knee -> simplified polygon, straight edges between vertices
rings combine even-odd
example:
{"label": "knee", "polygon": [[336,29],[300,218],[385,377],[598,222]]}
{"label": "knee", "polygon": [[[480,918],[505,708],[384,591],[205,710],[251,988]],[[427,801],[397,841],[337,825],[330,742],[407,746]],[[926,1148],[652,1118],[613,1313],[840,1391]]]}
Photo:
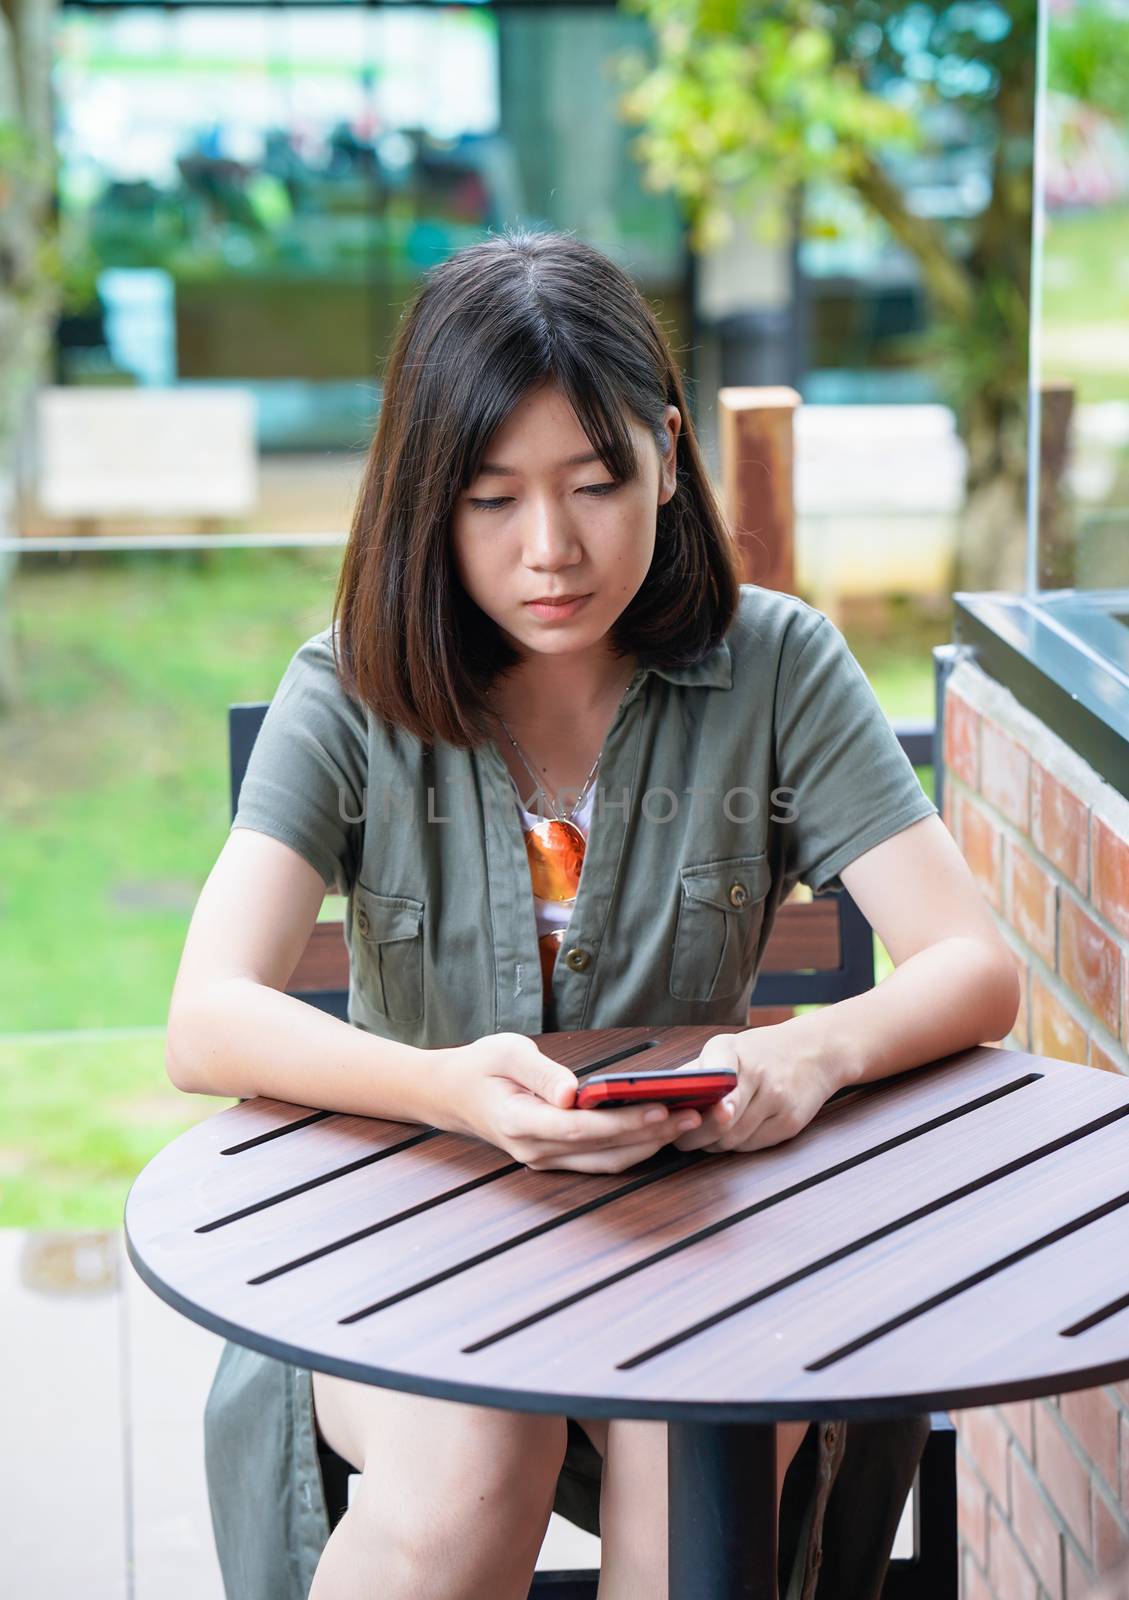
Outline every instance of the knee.
{"label": "knee", "polygon": [[373,1552],[412,1567],[423,1561],[432,1563],[445,1552],[462,1564],[508,1558],[522,1560],[530,1546],[534,1562],[549,1516],[567,1441],[565,1418],[528,1418],[537,1427],[518,1426],[471,1450],[467,1441],[453,1436],[441,1459],[428,1463],[425,1471],[414,1475],[370,1459],[354,1488],[351,1515],[358,1532]]}

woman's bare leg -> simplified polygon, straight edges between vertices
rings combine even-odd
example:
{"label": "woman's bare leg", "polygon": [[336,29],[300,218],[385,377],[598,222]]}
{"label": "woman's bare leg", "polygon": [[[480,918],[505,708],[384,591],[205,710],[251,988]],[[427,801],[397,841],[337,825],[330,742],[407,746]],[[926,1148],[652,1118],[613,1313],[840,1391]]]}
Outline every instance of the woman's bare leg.
{"label": "woman's bare leg", "polygon": [[329,1445],[361,1473],[350,1507],[325,1546],[309,1592],[309,1600],[480,1600],[525,1600],[549,1517],[568,1437],[565,1417],[532,1415],[405,1394],[314,1373],[312,1382],[318,1431]]}
{"label": "woman's bare leg", "polygon": [[[578,1418],[604,1459],[600,1509],[601,1543],[601,1570],[598,1600],[666,1600],[668,1590],[667,1435],[666,1423]],[[784,1476],[806,1432],[808,1423],[777,1423],[777,1515]]]}

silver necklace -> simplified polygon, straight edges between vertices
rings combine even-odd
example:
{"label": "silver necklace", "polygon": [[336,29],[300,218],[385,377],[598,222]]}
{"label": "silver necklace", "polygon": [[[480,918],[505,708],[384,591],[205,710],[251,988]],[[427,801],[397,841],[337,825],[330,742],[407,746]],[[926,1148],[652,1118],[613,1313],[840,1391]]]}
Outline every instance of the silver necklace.
{"label": "silver necklace", "polygon": [[[548,796],[550,803],[553,807],[556,821],[572,825],[572,819],[581,806],[588,792],[597,771],[601,759],[599,752],[577,798],[567,812],[562,812],[554,797]],[[518,742],[499,713],[495,712],[512,745],[536,784],[536,793],[544,793],[539,776],[532,766]]]}
{"label": "silver necklace", "polygon": [[[602,754],[602,749],[598,754],[577,798],[567,812],[562,812],[554,797],[548,797],[553,808],[556,821],[574,829],[573,817],[583,804],[596,774]],[[535,793],[544,793],[539,776],[499,712],[495,708],[494,713],[522,762],[537,786]],[[616,715],[637,677],[636,671],[625,688],[616,709]]]}

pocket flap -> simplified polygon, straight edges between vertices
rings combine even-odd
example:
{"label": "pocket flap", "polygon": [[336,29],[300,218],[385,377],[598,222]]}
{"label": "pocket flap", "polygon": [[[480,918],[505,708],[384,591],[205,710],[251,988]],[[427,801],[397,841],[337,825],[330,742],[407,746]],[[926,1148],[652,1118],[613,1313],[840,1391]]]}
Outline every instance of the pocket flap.
{"label": "pocket flap", "polygon": [[413,938],[418,934],[423,914],[423,902],[412,897],[377,894],[358,883],[354,889],[353,924],[361,938],[372,943],[376,943]]}
{"label": "pocket flap", "polygon": [[771,871],[766,852],[755,855],[681,867],[680,871],[684,892],[688,897],[733,914],[738,914],[763,900],[771,887]]}

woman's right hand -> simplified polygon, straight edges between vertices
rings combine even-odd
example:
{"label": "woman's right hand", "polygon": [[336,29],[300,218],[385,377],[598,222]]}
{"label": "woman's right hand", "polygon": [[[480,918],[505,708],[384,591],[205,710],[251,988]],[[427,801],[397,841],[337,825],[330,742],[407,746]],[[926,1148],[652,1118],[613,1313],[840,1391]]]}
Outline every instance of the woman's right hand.
{"label": "woman's right hand", "polygon": [[577,1076],[541,1051],[530,1037],[512,1032],[499,1032],[443,1052],[445,1081],[443,1103],[449,1114],[440,1125],[487,1140],[530,1169],[565,1169],[591,1173],[616,1173],[647,1158],[680,1135],[700,1125],[700,1112],[685,1109],[671,1113],[653,1101],[622,1109],[574,1109]]}

